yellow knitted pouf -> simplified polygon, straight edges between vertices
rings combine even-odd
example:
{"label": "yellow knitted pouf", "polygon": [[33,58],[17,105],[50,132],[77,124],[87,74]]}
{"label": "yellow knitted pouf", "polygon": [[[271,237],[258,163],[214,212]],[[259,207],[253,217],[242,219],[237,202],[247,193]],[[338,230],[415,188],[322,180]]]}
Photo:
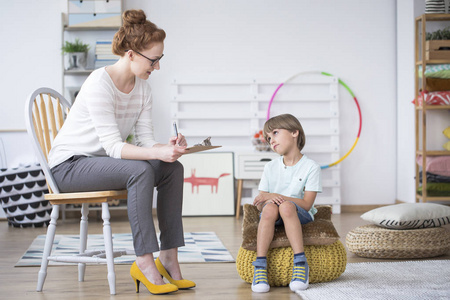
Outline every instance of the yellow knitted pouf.
{"label": "yellow knitted pouf", "polygon": [[[315,245],[304,246],[307,259],[310,269],[309,282],[312,283],[332,281],[337,278],[345,271],[347,260],[347,256],[345,248],[339,240],[330,245],[313,246]],[[269,286],[287,286],[291,281],[293,265],[293,252],[291,247],[271,248],[267,254],[268,272]],[[247,250],[240,247],[236,261],[237,272],[244,281],[251,283],[253,279],[253,273],[254,269],[252,262],[256,260],[256,251]]]}

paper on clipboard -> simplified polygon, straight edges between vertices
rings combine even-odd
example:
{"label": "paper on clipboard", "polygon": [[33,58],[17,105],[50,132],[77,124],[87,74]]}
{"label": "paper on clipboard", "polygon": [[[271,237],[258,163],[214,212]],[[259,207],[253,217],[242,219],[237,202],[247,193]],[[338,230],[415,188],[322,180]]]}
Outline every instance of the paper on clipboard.
{"label": "paper on clipboard", "polygon": [[186,148],[186,150],[188,150],[188,152],[184,154],[190,154],[194,153],[208,150],[218,148],[223,146],[206,146],[200,145],[198,146],[194,146]]}

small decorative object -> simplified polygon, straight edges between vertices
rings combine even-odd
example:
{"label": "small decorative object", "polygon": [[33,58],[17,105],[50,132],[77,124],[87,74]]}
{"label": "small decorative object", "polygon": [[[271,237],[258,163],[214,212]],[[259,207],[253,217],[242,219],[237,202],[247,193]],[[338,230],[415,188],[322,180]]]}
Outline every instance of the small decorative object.
{"label": "small decorative object", "polygon": [[271,150],[270,146],[266,141],[263,134],[262,130],[258,131],[260,132],[255,133],[252,139],[252,143],[257,151],[269,151]]}
{"label": "small decorative object", "polygon": [[77,38],[74,42],[65,41],[65,43],[62,50],[65,55],[65,70],[85,70],[87,63],[87,53],[90,47],[89,44],[85,44]]}
{"label": "small decorative object", "polygon": [[434,14],[438,13],[442,14],[446,13],[446,4],[449,5],[443,0],[426,0],[426,4],[425,13],[430,14]]}
{"label": "small decorative object", "polygon": [[426,4],[425,13],[445,13],[445,1],[443,0],[426,0]]}
{"label": "small decorative object", "polygon": [[194,147],[197,146],[212,146],[210,139],[211,141],[211,137],[207,137],[206,139],[202,141],[203,142],[199,144],[195,144]]}
{"label": "small decorative object", "polygon": [[447,27],[443,28],[430,33],[428,31],[426,34],[426,41],[425,45],[426,51],[426,60],[433,59],[450,59],[450,26]]}

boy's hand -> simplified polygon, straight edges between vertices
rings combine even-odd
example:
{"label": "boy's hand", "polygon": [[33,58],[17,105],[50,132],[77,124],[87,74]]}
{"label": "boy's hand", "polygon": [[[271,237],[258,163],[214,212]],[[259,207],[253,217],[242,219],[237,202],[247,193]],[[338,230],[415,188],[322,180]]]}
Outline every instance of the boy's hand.
{"label": "boy's hand", "polygon": [[280,205],[284,202],[285,202],[285,200],[282,196],[279,195],[275,196],[275,197],[271,199],[271,202],[279,206]]}
{"label": "boy's hand", "polygon": [[262,192],[257,196],[256,196],[254,200],[253,205],[257,206],[262,204],[266,202],[269,199],[265,197],[270,193],[262,193]]}
{"label": "boy's hand", "polygon": [[285,202],[285,199],[279,194],[274,193],[260,192],[261,193],[257,196],[256,196],[254,200],[253,205],[257,206],[259,210],[262,210],[262,207],[267,203],[273,203],[279,206],[281,203]]}

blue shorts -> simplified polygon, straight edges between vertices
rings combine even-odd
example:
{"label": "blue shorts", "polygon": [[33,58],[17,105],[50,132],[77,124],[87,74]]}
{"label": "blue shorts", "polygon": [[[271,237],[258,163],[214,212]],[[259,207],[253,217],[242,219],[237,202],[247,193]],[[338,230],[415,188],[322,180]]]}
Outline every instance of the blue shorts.
{"label": "blue shorts", "polygon": [[[313,219],[309,212],[302,208],[292,201],[288,201],[295,205],[297,210],[297,214],[301,224],[306,224],[313,221]],[[280,215],[276,222],[275,221],[275,226],[284,225],[283,220]],[[260,218],[262,213],[262,211],[260,214]],[[263,209],[265,205],[267,205],[266,203],[263,207]]]}

